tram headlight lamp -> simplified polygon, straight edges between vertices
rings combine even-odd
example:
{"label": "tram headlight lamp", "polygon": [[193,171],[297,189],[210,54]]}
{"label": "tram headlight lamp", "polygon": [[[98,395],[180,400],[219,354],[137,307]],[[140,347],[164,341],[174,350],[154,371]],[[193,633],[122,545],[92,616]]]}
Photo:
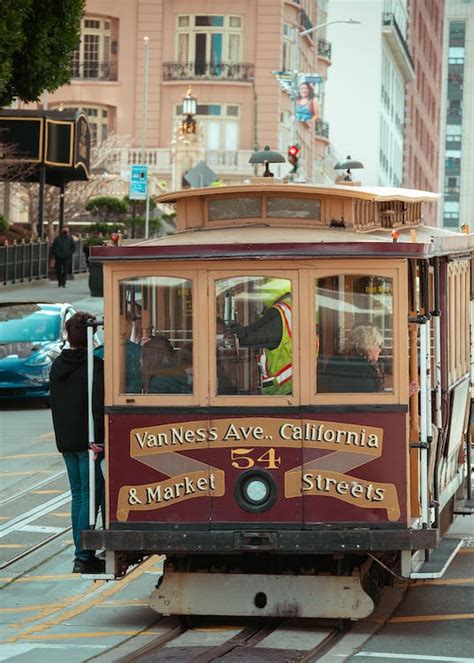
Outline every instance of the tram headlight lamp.
{"label": "tram headlight lamp", "polygon": [[275,483],[272,477],[266,472],[258,470],[250,470],[240,475],[236,483],[235,490],[235,498],[240,507],[247,511],[254,512],[262,512],[267,510],[274,504],[277,495],[277,491]]}

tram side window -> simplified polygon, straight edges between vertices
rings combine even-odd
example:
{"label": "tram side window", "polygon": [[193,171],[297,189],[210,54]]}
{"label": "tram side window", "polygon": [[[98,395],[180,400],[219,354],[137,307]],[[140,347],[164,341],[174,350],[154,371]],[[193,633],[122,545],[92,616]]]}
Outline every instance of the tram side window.
{"label": "tram side window", "polygon": [[291,324],[292,310],[291,281],[286,279],[258,276],[232,277],[216,281],[216,337],[217,393],[221,395],[287,395],[292,393],[292,355]]}
{"label": "tram side window", "polygon": [[193,351],[192,317],[193,311],[192,282],[182,278],[149,276],[131,278],[120,282],[120,351],[121,355],[120,370],[120,392],[125,393],[159,393],[174,394],[193,393]]}
{"label": "tram side window", "polygon": [[393,310],[392,279],[378,276],[342,275],[317,279],[315,292],[316,302],[317,364],[317,384],[316,388],[318,393],[354,393],[387,392],[393,391]]}

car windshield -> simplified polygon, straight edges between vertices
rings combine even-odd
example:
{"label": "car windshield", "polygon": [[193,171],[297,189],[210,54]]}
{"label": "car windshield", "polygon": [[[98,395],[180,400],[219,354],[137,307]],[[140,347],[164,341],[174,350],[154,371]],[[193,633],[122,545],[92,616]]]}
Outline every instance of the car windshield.
{"label": "car windshield", "polygon": [[41,308],[37,305],[23,304],[6,306],[0,308],[0,343],[23,342],[31,342],[52,341],[60,338],[60,320],[59,311],[46,308]]}

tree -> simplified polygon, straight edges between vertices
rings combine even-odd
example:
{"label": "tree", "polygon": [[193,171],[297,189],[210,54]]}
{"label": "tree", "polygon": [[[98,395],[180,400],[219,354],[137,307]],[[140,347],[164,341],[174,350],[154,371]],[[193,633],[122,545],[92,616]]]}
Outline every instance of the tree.
{"label": "tree", "polygon": [[110,196],[100,196],[95,198],[91,198],[86,204],[84,208],[88,211],[101,222],[112,222],[121,221],[129,209],[129,205],[125,200]]}
{"label": "tree", "polygon": [[16,96],[26,102],[36,101],[43,91],[53,91],[70,81],[71,72],[71,57],[80,40],[80,21],[84,10],[85,0],[1,0],[0,23],[0,106],[9,106]]}

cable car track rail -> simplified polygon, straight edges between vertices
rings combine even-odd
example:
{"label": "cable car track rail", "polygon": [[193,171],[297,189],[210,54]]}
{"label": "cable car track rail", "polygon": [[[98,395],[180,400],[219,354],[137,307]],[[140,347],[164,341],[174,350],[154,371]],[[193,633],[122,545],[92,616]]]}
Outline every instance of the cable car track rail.
{"label": "cable car track rail", "polygon": [[3,506],[9,503],[21,498],[27,494],[45,486],[50,483],[64,476],[68,473],[64,470],[50,477],[46,478],[31,486],[25,489],[20,492],[10,496],[0,501],[0,506]]}
{"label": "cable car track rail", "polygon": [[[234,660],[236,655],[248,663],[259,662],[267,652],[272,651],[275,660],[284,660],[293,663],[310,663],[328,652],[331,648],[348,630],[347,624],[340,621],[313,625],[314,635],[319,641],[313,646],[302,649],[262,646],[263,641],[269,636],[278,635],[279,628],[283,630],[282,636],[285,637],[286,629],[288,625],[298,628],[298,635],[300,630],[298,621],[278,618],[246,620],[247,624],[238,632],[219,644],[209,646],[203,651],[210,630],[219,633],[219,626],[213,622],[211,628],[203,626],[192,628],[188,626],[188,618],[181,618],[177,624],[172,624],[169,630],[150,643],[125,657],[117,659],[121,663],[144,663],[152,657],[157,663],[177,660],[176,656],[191,663],[212,663],[217,661]],[[313,633],[310,626],[303,630],[309,639]],[[193,644],[185,644],[189,634]],[[199,635],[202,635],[203,644],[199,644]],[[326,628],[327,632],[321,632],[321,628]],[[178,642],[182,636],[183,643]]]}

